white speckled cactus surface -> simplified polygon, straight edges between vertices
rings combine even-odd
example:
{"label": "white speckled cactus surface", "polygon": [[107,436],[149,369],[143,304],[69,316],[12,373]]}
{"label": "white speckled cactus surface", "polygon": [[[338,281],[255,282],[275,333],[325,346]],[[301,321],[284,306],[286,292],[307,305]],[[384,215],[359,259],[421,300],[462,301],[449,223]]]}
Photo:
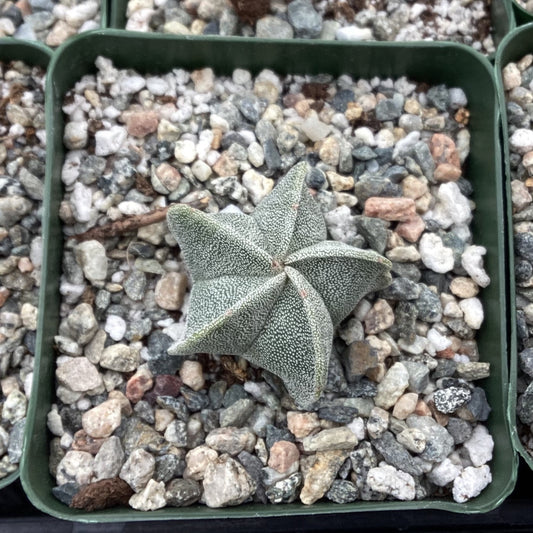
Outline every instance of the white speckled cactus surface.
{"label": "white speckled cactus surface", "polygon": [[168,349],[172,356],[207,352],[239,355],[282,378],[290,394],[300,406],[308,406],[319,397],[325,385],[334,329],[352,310],[365,294],[386,287],[390,282],[390,262],[375,252],[328,240],[324,219],[305,185],[305,178],[309,168],[306,162],[293,167],[250,216],[231,213],[208,215],[184,205],[171,206],[168,213],[168,225],[180,246],[194,283],[185,338]]}

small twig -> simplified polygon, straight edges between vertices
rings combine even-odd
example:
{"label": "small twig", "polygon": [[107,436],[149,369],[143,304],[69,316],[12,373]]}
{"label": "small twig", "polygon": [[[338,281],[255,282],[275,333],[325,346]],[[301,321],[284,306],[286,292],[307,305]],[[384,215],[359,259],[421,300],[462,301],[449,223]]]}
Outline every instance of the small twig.
{"label": "small twig", "polygon": [[102,240],[119,235],[165,220],[168,208],[168,207],[162,207],[141,215],[132,215],[102,226],[93,228],[83,233],[71,236],[79,241],[94,240]]}

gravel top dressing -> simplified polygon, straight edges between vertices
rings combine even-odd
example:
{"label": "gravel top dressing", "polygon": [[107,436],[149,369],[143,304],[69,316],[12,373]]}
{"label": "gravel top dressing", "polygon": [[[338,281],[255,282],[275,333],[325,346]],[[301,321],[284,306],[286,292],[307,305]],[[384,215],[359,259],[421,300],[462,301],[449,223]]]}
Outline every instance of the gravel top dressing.
{"label": "gravel top dressing", "polygon": [[0,0],[0,37],[11,36],[32,41],[38,40],[52,47],[56,47],[63,43],[67,38],[82,32],[100,28],[100,0],[24,0],[18,1]]}
{"label": "gravel top dressing", "polygon": [[239,35],[252,37],[289,39],[293,38],[363,41],[375,40],[388,41],[441,40],[464,43],[485,54],[493,53],[495,49],[491,33],[490,1],[478,0],[467,2],[459,0],[423,0],[415,2],[372,0],[274,0],[130,0],[127,5],[127,18],[126,29],[146,32],[151,31],[183,35]]}
{"label": "gravel top dressing", "polygon": [[[491,411],[479,382],[490,373],[477,348],[476,333],[485,319],[479,293],[491,282],[483,267],[484,248],[473,242],[469,226],[474,214],[472,187],[462,174],[470,144],[468,103],[462,88],[410,83],[409,79],[353,79],[348,76],[280,76],[267,69],[255,75],[237,68],[230,77],[217,77],[210,68],[144,77],[132,70],[117,70],[109,59],[98,57],[96,74],[82,77],[64,99],[66,155],[61,176],[66,191],[59,210],[66,239],[61,282],[61,322],[57,335],[57,399],[48,416],[51,439],[50,470],[58,483],[53,494],[65,504],[88,511],[118,504],[145,511],[200,503],[215,508],[255,501],[273,505],[295,501],[311,504],[324,498],[340,504],[361,500],[410,500],[440,497],[462,503],[478,495],[490,483],[493,440],[484,424]],[[364,298],[335,332],[325,392],[310,409],[299,409],[276,376],[227,353],[169,357],[166,350],[183,336],[188,315],[190,284],[188,273],[165,220],[166,208],[175,201],[209,213],[252,213],[288,171],[302,159],[310,163],[306,183],[325,218],[330,239],[378,252],[392,261],[393,284]]]}
{"label": "gravel top dressing", "polygon": [[22,453],[23,437],[27,406],[31,390],[37,321],[42,249],[41,228],[41,213],[45,167],[44,84],[45,72],[41,68],[28,66],[20,61],[0,62],[0,373],[1,401],[0,436],[0,479],[17,470]]}
{"label": "gravel top dressing", "polygon": [[533,96],[531,85],[533,78],[533,55],[528,54],[516,62],[511,62],[504,66],[502,73],[507,106],[509,135],[515,262],[516,299],[517,309],[518,360],[519,370],[517,385],[518,398],[517,407],[517,422],[520,439],[529,453],[533,453],[533,438],[531,428],[533,421],[533,379],[533,354],[531,337],[533,320],[533,296],[531,292],[533,269],[532,263],[533,259],[533,199],[530,193],[533,182],[531,177],[533,169],[533,131],[531,127],[531,116],[529,110]]}

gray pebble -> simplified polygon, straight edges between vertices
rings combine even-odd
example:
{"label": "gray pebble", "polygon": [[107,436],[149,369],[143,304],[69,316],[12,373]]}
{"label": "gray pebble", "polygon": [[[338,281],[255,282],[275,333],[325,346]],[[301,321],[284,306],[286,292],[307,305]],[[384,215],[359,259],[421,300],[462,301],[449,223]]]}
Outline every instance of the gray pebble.
{"label": "gray pebble", "polygon": [[276,482],[266,489],[266,494],[267,497],[271,504],[291,503],[297,498],[297,490],[302,482],[302,474],[299,472],[295,472],[285,479]]}
{"label": "gray pebble", "polygon": [[335,480],[332,485],[331,488],[327,491],[326,496],[329,500],[335,503],[341,504],[350,503],[356,500],[358,496],[358,492],[356,487],[353,483],[349,481],[339,480]]}
{"label": "gray pebble", "polygon": [[294,30],[296,37],[310,39],[318,37],[322,29],[322,18],[315,10],[311,1],[309,0],[292,0],[288,5],[287,9],[288,19]]}
{"label": "gray pebble", "polygon": [[172,507],[184,507],[192,505],[200,499],[201,493],[201,486],[198,482],[191,479],[181,479],[180,478],[171,480],[166,487],[166,492],[165,496],[168,505]]}
{"label": "gray pebble", "polygon": [[380,438],[372,440],[372,444],[375,448],[383,457],[386,462],[405,472],[416,476],[422,474],[421,468],[413,459],[413,458],[405,448],[399,443],[391,432],[387,431]]}
{"label": "gray pebble", "polygon": [[246,398],[238,399],[228,407],[220,411],[220,426],[225,427],[232,426],[239,427],[243,426],[252,413],[255,408],[253,400]]}

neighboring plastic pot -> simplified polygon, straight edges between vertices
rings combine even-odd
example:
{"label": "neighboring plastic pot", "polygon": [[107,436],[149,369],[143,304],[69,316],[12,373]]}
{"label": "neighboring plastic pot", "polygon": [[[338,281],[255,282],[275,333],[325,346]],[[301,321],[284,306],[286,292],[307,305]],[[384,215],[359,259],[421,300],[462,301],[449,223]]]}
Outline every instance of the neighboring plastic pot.
{"label": "neighboring plastic pot", "polygon": [[[43,69],[47,68],[51,58],[51,52],[49,48],[42,44],[38,43],[29,43],[16,40],[9,38],[4,38],[0,40],[0,61],[5,62],[15,60],[22,61],[28,65],[42,67]],[[0,479],[0,490],[10,484],[19,477],[19,469],[4,478]]]}
{"label": "neighboring plastic pot", "polygon": [[[496,48],[499,43],[516,25],[512,4],[512,0],[493,0],[491,4],[491,19],[494,30],[493,35]],[[129,0],[113,0],[109,6],[109,28],[125,29],[127,20],[126,13]]]}
{"label": "neighboring plastic pot", "polygon": [[[493,71],[489,61],[465,46],[445,43],[416,43],[402,44],[372,43],[358,44],[338,42],[269,41],[243,38],[182,38],[170,36],[133,34],[115,30],[102,30],[74,38],[56,51],[50,67],[46,114],[50,125],[49,134],[43,226],[44,243],[43,270],[33,389],[28,418],[25,452],[22,461],[21,477],[24,488],[32,503],[45,512],[60,518],[90,522],[277,516],[388,510],[440,509],[462,513],[486,512],[498,506],[513,489],[516,478],[517,458],[510,439],[507,416],[507,305],[506,301],[504,228],[498,103]],[[493,481],[478,498],[464,504],[436,499],[408,502],[359,502],[343,505],[321,502],[308,506],[300,504],[274,505],[247,504],[232,508],[212,509],[200,506],[162,509],[148,513],[122,508],[91,512],[70,509],[53,497],[52,490],[54,484],[48,465],[50,436],[47,431],[47,414],[55,398],[55,357],[53,342],[59,323],[59,283],[62,255],[62,231],[58,213],[62,195],[61,170],[64,158],[62,102],[65,94],[84,74],[95,71],[94,60],[99,55],[110,57],[118,68],[132,68],[142,73],[163,73],[175,68],[194,69],[209,66],[218,74],[229,74],[237,67],[258,71],[268,68],[281,73],[329,73],[335,76],[345,73],[357,77],[399,77],[405,75],[412,79],[433,84],[445,83],[463,88],[469,97],[471,142],[468,175],[474,186],[476,209],[473,227],[475,242],[487,247],[486,268],[493,282],[482,292],[486,318],[479,335],[479,350],[492,365],[491,377],[482,382],[493,410],[488,425],[495,440],[494,458],[492,462]]]}
{"label": "neighboring plastic pot", "polygon": [[504,156],[505,179],[508,243],[509,294],[510,328],[509,348],[510,352],[510,367],[509,406],[508,414],[513,444],[529,466],[533,469],[533,458],[526,450],[519,438],[516,421],[518,356],[517,337],[516,310],[516,291],[514,269],[515,264],[514,257],[514,241],[510,182],[511,184],[510,153],[508,137],[508,120],[502,74],[502,69],[510,62],[519,60],[525,55],[533,52],[533,23],[516,29],[503,40],[497,54],[495,64],[495,70],[498,86],[502,119],[503,150]]}
{"label": "neighboring plastic pot", "polygon": [[528,11],[519,4],[516,0],[512,0],[512,4],[513,10],[517,25],[521,25],[526,24],[533,22],[533,13]]}

